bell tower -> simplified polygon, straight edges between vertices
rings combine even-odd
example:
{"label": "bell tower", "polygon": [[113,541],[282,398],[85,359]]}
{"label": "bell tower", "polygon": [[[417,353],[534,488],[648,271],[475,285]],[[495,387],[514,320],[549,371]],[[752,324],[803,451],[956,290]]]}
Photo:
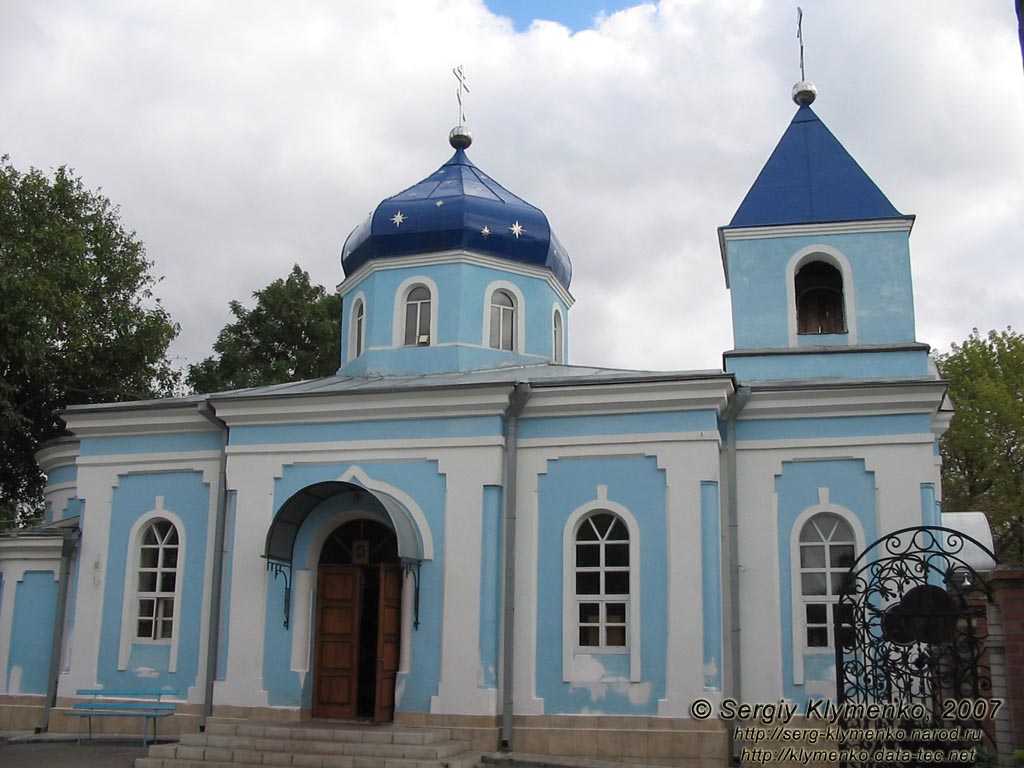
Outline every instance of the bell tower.
{"label": "bell tower", "polygon": [[810,107],[817,93],[812,84],[802,80],[792,90],[798,111],[728,225],[719,229],[719,240],[732,309],[735,348],[725,353],[725,369],[748,381],[817,378],[870,379],[928,375],[928,346],[916,342],[909,242],[914,217],[899,212]]}

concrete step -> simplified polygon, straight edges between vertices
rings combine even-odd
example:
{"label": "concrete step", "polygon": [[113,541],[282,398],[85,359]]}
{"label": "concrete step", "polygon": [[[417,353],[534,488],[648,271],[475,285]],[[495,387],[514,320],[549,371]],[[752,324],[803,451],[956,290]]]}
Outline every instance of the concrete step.
{"label": "concrete step", "polygon": [[442,728],[419,728],[384,726],[372,726],[344,723],[291,724],[276,722],[264,722],[240,721],[210,718],[207,722],[205,735],[236,736],[275,739],[308,740],[363,741],[374,743],[390,743],[416,745],[427,745],[450,740],[450,730]]}
{"label": "concrete step", "polygon": [[425,746],[379,743],[282,739],[278,740],[243,737],[230,737],[227,744],[210,744],[199,734],[190,736],[187,743],[159,745],[151,750],[150,757],[217,760],[227,762],[256,762],[255,755],[279,752],[370,757],[409,758],[419,760],[435,760],[456,755],[467,751],[467,744],[460,742],[447,742]]}
{"label": "concrete step", "polygon": [[283,763],[254,763],[195,761],[147,757],[136,759],[135,768],[265,768],[272,765],[300,768],[479,768],[480,764],[476,756],[462,756],[440,761],[414,761],[397,759],[337,757],[320,759],[315,756],[295,755],[295,762]]}
{"label": "concrete step", "polygon": [[626,768],[659,768],[669,763],[651,764],[637,760],[626,758],[620,761],[611,761],[588,758],[545,755],[513,752],[505,753],[484,753],[478,757],[481,768],[493,768],[497,767],[508,768]]}
{"label": "concrete step", "polygon": [[179,743],[152,746],[147,757],[136,760],[136,768],[247,768],[251,766],[284,766],[314,768],[477,768],[479,755],[469,752],[468,743],[452,740],[447,729],[401,727],[338,723],[291,723],[236,721],[209,719],[204,733],[183,734]]}
{"label": "concrete step", "polygon": [[442,761],[426,761],[372,758],[352,758],[348,757],[324,758],[307,755],[295,755],[295,762],[285,763],[242,763],[232,762],[226,763],[203,760],[178,760],[162,758],[138,758],[135,762],[135,768],[265,768],[269,766],[292,766],[296,768],[478,768],[479,762],[476,756],[454,758]]}

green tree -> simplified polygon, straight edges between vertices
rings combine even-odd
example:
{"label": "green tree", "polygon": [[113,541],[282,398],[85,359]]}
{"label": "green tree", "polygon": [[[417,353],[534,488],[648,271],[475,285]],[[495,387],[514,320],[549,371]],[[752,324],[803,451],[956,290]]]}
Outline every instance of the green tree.
{"label": "green tree", "polygon": [[33,458],[40,443],[65,433],[58,411],[71,404],[141,399],[172,393],[177,379],[165,352],[178,330],[151,291],[157,280],[151,276],[142,243],[121,225],[119,209],[98,192],[89,191],[70,169],[59,167],[50,178],[34,168],[21,174],[4,155],[0,160],[0,441],[0,527],[39,513],[44,479]]}
{"label": "green tree", "polygon": [[957,412],[941,441],[943,464],[943,506],[946,511],[982,510],[988,514],[993,530],[998,555],[1003,562],[1024,562],[1024,337],[1009,328],[1002,332],[991,331],[983,338],[976,328],[962,344],[952,344],[952,352],[936,357],[940,372],[949,382],[949,395]]}
{"label": "green tree", "polygon": [[189,367],[187,381],[193,392],[202,393],[283,383],[332,375],[338,370],[340,355],[340,298],[318,285],[312,285],[308,274],[296,264],[286,279],[278,279],[253,294],[257,305],[249,310],[238,301],[231,301],[229,307],[236,319],[223,328],[214,344],[215,355]]}

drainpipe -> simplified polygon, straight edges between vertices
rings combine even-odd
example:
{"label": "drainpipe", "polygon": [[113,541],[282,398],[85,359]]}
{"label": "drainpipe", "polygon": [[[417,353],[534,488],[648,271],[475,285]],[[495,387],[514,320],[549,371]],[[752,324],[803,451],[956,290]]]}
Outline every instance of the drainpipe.
{"label": "drainpipe", "polygon": [[198,413],[211,422],[221,431],[222,441],[219,464],[219,473],[220,493],[217,500],[213,552],[213,562],[206,656],[204,706],[203,710],[204,728],[206,719],[212,716],[213,708],[213,695],[219,654],[220,620],[222,597],[227,498],[228,494],[226,466],[227,462],[226,450],[229,438],[229,427],[215,415],[215,411],[208,401],[204,401],[198,405]]}
{"label": "drainpipe", "polygon": [[44,733],[48,731],[51,712],[56,703],[66,615],[69,586],[70,564],[77,548],[79,537],[79,529],[62,529],[62,543],[60,572],[53,631],[51,653],[48,676],[48,688],[41,725],[36,729],[36,733]]}
{"label": "drainpipe", "polygon": [[511,749],[513,721],[514,648],[516,526],[518,431],[518,420],[531,394],[530,383],[519,382],[509,396],[509,405],[504,415],[506,429],[504,487],[504,561],[503,624],[502,715],[501,748],[506,751]]}
{"label": "drainpipe", "polygon": [[[740,617],[738,524],[736,419],[750,399],[751,391],[749,387],[737,386],[735,397],[726,415],[726,461],[727,491],[726,522],[729,534],[728,549],[728,576],[729,590],[731,695],[736,701],[742,701],[742,683]],[[733,732],[730,728],[730,742],[733,737]],[[733,750],[730,744],[730,755]]]}

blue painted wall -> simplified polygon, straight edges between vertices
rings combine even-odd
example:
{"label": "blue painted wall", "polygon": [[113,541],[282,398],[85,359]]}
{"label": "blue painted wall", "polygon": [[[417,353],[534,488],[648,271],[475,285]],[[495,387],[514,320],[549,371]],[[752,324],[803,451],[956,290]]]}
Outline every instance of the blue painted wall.
{"label": "blue painted wall", "polygon": [[230,625],[230,617],[231,589],[233,570],[234,548],[231,544],[234,540],[237,515],[237,491],[229,491],[225,511],[225,542],[227,543],[223,566],[222,589],[220,624],[220,637],[218,645],[218,653],[216,679],[221,681],[226,679],[228,651],[231,638]]}
{"label": "blue painted wall", "polygon": [[[790,539],[797,517],[809,508],[819,504],[819,488],[829,488],[829,503],[849,510],[861,524],[866,541],[857,542],[860,549],[877,539],[874,474],[866,470],[864,461],[859,459],[783,462],[782,473],[774,478],[778,504],[778,542],[780,589],[780,620],[782,643],[783,694],[790,700],[803,701],[807,699],[804,687],[793,683],[793,647],[802,640],[794,635],[799,627],[794,627],[793,614],[794,587],[791,574],[791,558],[799,558],[799,552],[790,552]],[[830,649],[823,652],[804,652],[804,681],[834,681],[834,652]]]}
{"label": "blue painted wall", "polygon": [[699,411],[667,412],[640,414],[622,414],[533,418],[525,418],[520,421],[519,434],[522,439],[556,437],[583,437],[595,435],[646,434],[678,432],[718,431],[717,415],[713,410]]}
{"label": "blue painted wall", "polygon": [[786,419],[743,419],[736,421],[736,440],[812,439],[826,437],[859,437],[877,435],[931,434],[931,418],[929,414],[896,414],[847,417],[825,417]]}
{"label": "blue painted wall", "polygon": [[80,453],[81,457],[161,452],[221,451],[222,446],[222,437],[220,432],[197,432],[176,434],[99,438],[88,438],[81,441]]}
{"label": "blue painted wall", "polygon": [[503,510],[503,489],[499,486],[485,486],[483,490],[481,546],[481,581],[479,635],[479,650],[482,675],[481,688],[496,688],[498,679],[497,669],[500,644],[502,578],[503,546],[502,514]]}
{"label": "blue painted wall", "polygon": [[[667,608],[666,479],[653,457],[555,459],[547,463],[547,472],[540,478],[537,491],[539,512],[537,593],[536,692],[544,701],[545,714],[572,713],[656,715],[658,699],[664,697],[667,630]],[[628,508],[639,524],[641,561],[639,567],[641,590],[642,667],[640,684],[629,684],[629,654],[599,654],[607,676],[617,676],[622,682],[575,685],[563,682],[562,661],[563,608],[562,597],[564,527],[572,511],[597,499],[597,484],[607,485],[607,499]],[[698,526],[699,512],[694,510],[693,525]]]}
{"label": "blue painted wall", "polygon": [[[873,232],[869,233],[781,237],[730,241],[727,246],[735,347],[741,349],[789,347],[788,318],[791,311],[786,298],[786,265],[795,254],[806,247],[824,243],[842,252],[850,263],[855,298],[857,337],[858,344],[882,344],[913,341],[915,336],[912,287],[909,254],[909,234],[905,232]],[[810,335],[800,343],[814,343]]]}
{"label": "blue painted wall", "polygon": [[[169,687],[183,692],[197,684],[198,661],[201,645],[200,627],[203,608],[203,580],[206,564],[210,490],[199,471],[123,475],[113,493],[104,591],[103,629],[100,641],[98,681],[103,687],[159,689]],[[131,528],[138,519],[155,508],[157,496],[164,496],[163,508],[177,515],[182,521],[186,546],[184,561],[179,560],[178,578],[183,579],[181,604],[175,606],[174,632],[179,636],[177,672],[168,672],[170,643],[134,642],[126,671],[117,670],[122,611],[125,596],[125,571],[129,546],[138,545],[128,540]]]}
{"label": "blue painted wall", "polygon": [[480,416],[474,417],[431,418],[402,419],[316,424],[290,424],[266,426],[244,426],[234,427],[231,432],[231,445],[248,445],[361,440],[410,439],[437,439],[501,435],[503,429],[501,416]]}
{"label": "blue painted wall", "polygon": [[[568,339],[568,308],[548,282],[540,278],[474,264],[449,263],[381,270],[369,275],[344,299],[343,316],[347,325],[351,303],[360,291],[367,297],[364,354],[349,362],[349,333],[343,333],[341,375],[390,372],[409,374],[476,369],[543,362],[552,358],[552,305],[557,304],[562,311],[564,333]],[[437,334],[430,347],[393,347],[394,305],[399,286],[409,277],[428,276],[436,285]],[[524,306],[519,308],[525,319],[525,336],[519,340],[518,354],[489,349],[483,330],[487,286],[497,280],[504,280],[517,286],[523,296]],[[464,345],[456,348],[442,345]]]}
{"label": "blue painted wall", "polygon": [[724,354],[725,371],[735,374],[740,381],[759,381],[810,378],[837,378],[858,379],[929,375],[927,350],[922,349],[867,352],[831,352],[788,354],[737,355]]}
{"label": "blue painted wall", "polygon": [[[429,712],[431,696],[437,695],[440,673],[444,544],[445,476],[439,473],[437,463],[432,461],[365,462],[358,465],[363,472],[374,479],[400,489],[414,499],[426,518],[434,542],[434,559],[423,563],[421,568],[420,629],[412,631],[410,673],[399,675],[399,686],[403,688],[402,696],[396,707],[398,711]],[[264,645],[264,684],[271,706],[310,707],[312,692],[312,674],[303,682],[299,673],[290,671],[291,633],[283,625],[283,582],[271,579],[269,583]],[[274,504],[277,510],[299,490],[315,483],[336,480],[355,464],[288,465],[275,483]],[[333,497],[314,508],[295,541],[296,568],[312,567],[319,554],[308,552],[311,537],[329,515],[340,509],[341,498]]]}
{"label": "blue painted wall", "polygon": [[45,694],[48,689],[47,680],[51,654],[58,585],[53,571],[30,571],[25,573],[22,581],[3,585],[14,589],[14,605],[8,664],[5,671],[10,685],[12,671],[18,666],[21,670],[20,694]]}
{"label": "blue painted wall", "polygon": [[73,463],[71,464],[58,467],[51,470],[47,474],[47,486],[51,486],[70,482],[74,482],[77,478],[77,465]]}
{"label": "blue painted wall", "polygon": [[704,686],[706,691],[721,691],[723,668],[723,618],[721,539],[719,487],[717,482],[701,482],[701,562],[703,633]]}

